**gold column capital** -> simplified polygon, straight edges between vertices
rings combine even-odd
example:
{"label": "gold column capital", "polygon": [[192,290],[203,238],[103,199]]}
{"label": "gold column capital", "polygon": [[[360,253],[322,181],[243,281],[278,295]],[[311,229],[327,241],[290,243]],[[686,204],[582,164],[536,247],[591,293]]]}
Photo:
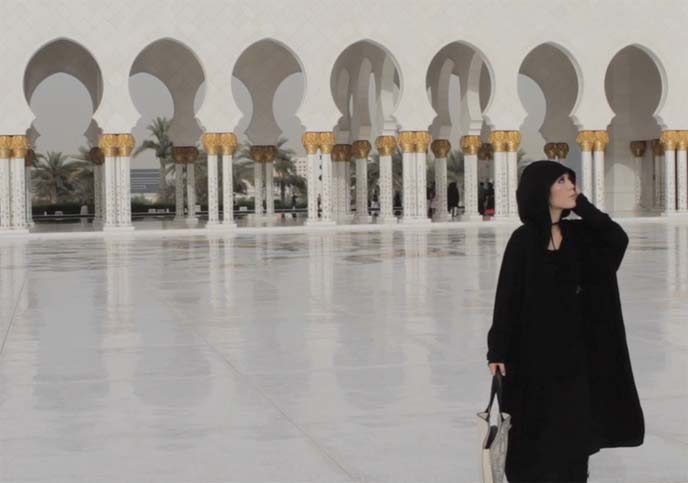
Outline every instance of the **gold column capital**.
{"label": "gold column capital", "polygon": [[265,145],[263,151],[263,162],[267,163],[271,163],[276,159],[278,152],[278,151],[275,145]]}
{"label": "gold column capital", "polygon": [[415,143],[415,149],[416,153],[427,153],[428,148],[432,141],[432,137],[429,131],[414,131]]}
{"label": "gold column capital", "polygon": [[28,149],[25,156],[25,167],[33,167],[36,159],[35,151],[32,149]]}
{"label": "gold column capital", "polygon": [[490,141],[492,145],[493,152],[503,152],[507,151],[507,144],[509,136],[508,131],[501,131],[497,130],[490,133]]}
{"label": "gold column capital", "polygon": [[399,134],[399,138],[398,143],[403,153],[410,153],[415,151],[415,147],[416,137],[414,131],[401,131]]}
{"label": "gold column capital", "polygon": [[682,130],[680,131],[676,131],[678,132],[677,139],[677,149],[680,150],[686,150],[688,147],[688,131]]}
{"label": "gold column capital", "polygon": [[126,134],[117,134],[117,143],[119,150],[119,156],[127,157],[131,155],[135,145],[135,140],[132,134],[124,133]]}
{"label": "gold column capital", "polygon": [[599,131],[594,131],[595,133],[593,145],[593,149],[596,151],[604,151],[609,143],[609,136],[607,130],[597,130]]}
{"label": "gold column capital", "polygon": [[371,145],[369,141],[365,140],[356,140],[352,145],[352,153],[356,159],[367,159],[371,150]]}
{"label": "gold column capital", "polygon": [[352,147],[350,144],[334,144],[332,152],[332,161],[346,162],[350,161],[351,157]]}
{"label": "gold column capital", "polygon": [[302,143],[308,155],[317,154],[319,147],[320,141],[320,137],[318,132],[308,131],[302,135]]}
{"label": "gold column capital", "polygon": [[264,146],[260,145],[251,145],[249,151],[250,158],[255,162],[262,162],[264,157]]}
{"label": "gold column capital", "polygon": [[172,150],[173,157],[176,163],[181,164],[193,164],[198,156],[198,149],[194,146],[174,146]]}
{"label": "gold column capital", "polygon": [[647,142],[643,140],[637,140],[635,141],[631,141],[629,146],[631,151],[633,155],[637,158],[643,157],[645,153],[647,146]]}
{"label": "gold column capital", "polygon": [[576,138],[576,142],[581,146],[581,150],[585,152],[592,151],[596,136],[594,131],[586,130],[582,130],[578,132]]}
{"label": "gold column capital", "polygon": [[4,135],[0,137],[0,158],[5,159],[9,159],[11,155],[12,137]]}
{"label": "gold column capital", "polygon": [[466,135],[460,138],[460,147],[463,153],[470,155],[474,155],[478,154],[481,147],[482,143],[481,139],[479,135]]}
{"label": "gold column capital", "polygon": [[481,160],[492,160],[494,155],[493,145],[489,143],[482,143],[478,151],[478,158]]}
{"label": "gold column capital", "polygon": [[660,142],[662,143],[664,150],[675,150],[677,146],[679,141],[680,135],[679,131],[671,130],[667,130],[661,132],[660,138]]}
{"label": "gold column capital", "polygon": [[99,142],[99,146],[102,150],[105,157],[113,157],[117,156],[118,152],[118,142],[116,134],[104,134],[100,136]]}
{"label": "gold column capital", "polygon": [[376,147],[381,157],[382,156],[392,156],[396,147],[396,138],[393,136],[379,136],[376,140]]}
{"label": "gold column capital", "polygon": [[322,154],[330,154],[336,142],[336,136],[334,132],[330,131],[324,132],[319,132],[319,141],[320,149]]}
{"label": "gold column capital", "polygon": [[236,149],[238,144],[236,134],[229,132],[219,133],[219,144],[223,155],[233,155]]}
{"label": "gold column capital", "polygon": [[25,135],[16,135],[11,137],[11,152],[10,156],[13,158],[24,158],[29,148],[28,137]]}
{"label": "gold column capital", "polygon": [[451,144],[449,140],[443,139],[438,139],[431,142],[431,149],[433,153],[436,158],[446,158],[451,149]]}
{"label": "gold column capital", "polygon": [[556,158],[557,154],[557,152],[556,143],[550,142],[549,142],[544,145],[544,149],[543,150],[548,159],[552,160]]}
{"label": "gold column capital", "polygon": [[521,143],[521,135],[520,131],[506,131],[506,151],[510,152],[514,152],[518,151],[518,149]]}
{"label": "gold column capital", "polygon": [[567,156],[569,152],[569,147],[568,143],[562,142],[557,142],[559,143],[555,143],[556,153],[557,157],[560,159],[566,159]]}
{"label": "gold column capital", "polygon": [[215,155],[219,154],[220,148],[220,133],[204,133],[202,136],[202,143],[204,148],[208,155]]}
{"label": "gold column capital", "polygon": [[97,165],[101,165],[104,163],[104,159],[103,150],[98,147],[94,147],[89,150],[89,159],[93,164]]}
{"label": "gold column capital", "polygon": [[654,156],[663,156],[664,154],[664,148],[659,138],[656,138],[651,140],[651,147]]}

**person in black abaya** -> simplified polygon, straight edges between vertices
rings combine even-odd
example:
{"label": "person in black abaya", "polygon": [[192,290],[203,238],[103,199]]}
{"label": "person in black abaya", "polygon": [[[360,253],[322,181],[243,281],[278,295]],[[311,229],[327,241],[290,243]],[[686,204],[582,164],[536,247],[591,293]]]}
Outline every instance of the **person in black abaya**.
{"label": "person in black abaya", "polygon": [[[640,446],[644,439],[644,420],[630,362],[616,276],[629,241],[624,229],[596,207],[575,186],[575,172],[558,162],[536,161],[525,167],[517,191],[518,212],[523,224],[513,232],[504,252],[497,285],[492,325],[489,330],[487,360],[492,375],[498,370],[503,374],[503,411],[512,415],[505,471],[508,482],[586,482],[588,477],[588,458],[602,448]],[[581,219],[563,219],[573,210]]]}

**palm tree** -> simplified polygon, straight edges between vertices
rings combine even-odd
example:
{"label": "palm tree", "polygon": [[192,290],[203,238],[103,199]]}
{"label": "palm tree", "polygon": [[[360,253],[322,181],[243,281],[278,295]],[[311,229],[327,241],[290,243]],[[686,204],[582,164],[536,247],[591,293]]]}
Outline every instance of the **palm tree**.
{"label": "palm tree", "polygon": [[60,197],[69,197],[73,189],[74,178],[75,174],[79,168],[78,164],[69,161],[69,157],[60,152],[48,151],[46,155],[40,154],[36,154],[37,165],[33,172],[34,185],[38,198],[47,199],[50,203],[54,204],[58,202]]}
{"label": "palm tree", "polygon": [[147,125],[147,130],[151,133],[152,139],[146,139],[133,153],[134,157],[146,150],[153,150],[160,164],[160,179],[159,194],[162,199],[166,193],[167,181],[167,165],[174,165],[171,161],[173,144],[169,137],[169,131],[171,126],[172,120],[164,117],[156,117],[151,124]]}

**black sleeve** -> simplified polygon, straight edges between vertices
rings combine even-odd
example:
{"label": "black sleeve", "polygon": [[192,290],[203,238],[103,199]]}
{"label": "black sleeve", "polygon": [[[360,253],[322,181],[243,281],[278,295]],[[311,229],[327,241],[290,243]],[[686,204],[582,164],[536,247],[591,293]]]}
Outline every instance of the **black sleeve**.
{"label": "black sleeve", "polygon": [[598,268],[607,273],[615,273],[619,268],[629,242],[629,238],[621,226],[612,220],[609,215],[601,211],[591,203],[583,193],[579,193],[576,202],[576,207],[572,210],[582,218],[582,222],[586,235],[592,245],[595,252],[593,255],[599,264]]}
{"label": "black sleeve", "polygon": [[524,261],[525,256],[522,246],[522,238],[520,233],[515,230],[507,244],[503,256],[496,291],[492,325],[488,332],[487,340],[488,346],[487,358],[488,362],[507,362],[508,352],[514,329],[518,322],[520,315],[522,296]]}

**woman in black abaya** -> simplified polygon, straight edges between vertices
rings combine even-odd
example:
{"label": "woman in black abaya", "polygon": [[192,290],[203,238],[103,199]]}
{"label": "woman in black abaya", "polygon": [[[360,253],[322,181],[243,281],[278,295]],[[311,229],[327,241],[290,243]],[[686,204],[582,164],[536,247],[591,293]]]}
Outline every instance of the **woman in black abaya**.
{"label": "woman in black abaya", "polygon": [[[558,162],[538,161],[527,166],[522,174],[517,193],[518,211],[523,224],[513,232],[504,253],[496,294],[492,325],[488,333],[488,364],[493,375],[498,369],[504,376],[503,411],[512,415],[506,464],[508,482],[587,482],[588,457],[602,448],[641,445],[644,438],[644,421],[630,363],[616,277],[629,238],[619,225],[589,202],[585,195],[576,191],[575,172]],[[573,210],[581,220],[563,219]]]}

